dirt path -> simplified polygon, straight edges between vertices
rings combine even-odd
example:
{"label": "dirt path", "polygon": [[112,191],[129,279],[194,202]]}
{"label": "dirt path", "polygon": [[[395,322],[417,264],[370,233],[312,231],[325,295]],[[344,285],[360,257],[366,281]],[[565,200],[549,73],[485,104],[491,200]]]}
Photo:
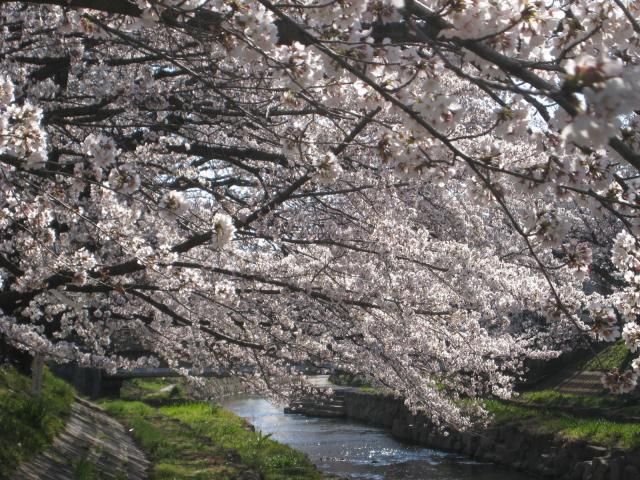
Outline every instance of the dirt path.
{"label": "dirt path", "polygon": [[12,480],[73,480],[83,473],[87,477],[99,480],[146,480],[149,463],[143,454],[135,445],[121,424],[110,417],[95,404],[78,398],[72,407],[72,412],[64,432],[57,437],[51,447],[28,462],[21,465],[12,477]]}

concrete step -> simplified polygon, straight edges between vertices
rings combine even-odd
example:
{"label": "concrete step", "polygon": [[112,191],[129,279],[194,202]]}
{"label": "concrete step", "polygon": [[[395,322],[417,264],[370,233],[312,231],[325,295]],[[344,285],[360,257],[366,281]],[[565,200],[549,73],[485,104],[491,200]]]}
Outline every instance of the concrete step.
{"label": "concrete step", "polygon": [[346,413],[344,409],[340,410],[333,409],[315,408],[306,408],[298,409],[290,407],[286,407],[283,412],[286,414],[301,414],[305,415],[318,417],[337,418],[344,417]]}
{"label": "concrete step", "polygon": [[294,403],[289,404],[289,408],[297,410],[305,410],[323,408],[321,409],[327,410],[344,411],[344,405],[329,405],[318,403]]}
{"label": "concrete step", "polygon": [[596,395],[600,394],[604,391],[604,387],[601,382],[602,372],[594,371],[581,371],[561,380],[555,387],[555,389],[562,393],[576,394],[579,395]]}
{"label": "concrete step", "polygon": [[336,401],[329,399],[306,399],[304,400],[295,400],[291,403],[309,404],[316,405],[320,404],[329,405],[338,405],[342,406],[345,404],[344,400]]}

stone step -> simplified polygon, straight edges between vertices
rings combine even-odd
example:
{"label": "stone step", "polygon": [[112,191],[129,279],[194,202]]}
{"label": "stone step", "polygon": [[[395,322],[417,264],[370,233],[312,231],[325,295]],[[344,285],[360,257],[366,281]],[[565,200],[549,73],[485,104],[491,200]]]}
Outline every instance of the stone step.
{"label": "stone step", "polygon": [[568,379],[559,383],[559,385],[575,384],[576,385],[598,385],[602,386],[602,384],[600,380],[600,378],[596,379]]}
{"label": "stone step", "polygon": [[290,403],[308,404],[319,405],[317,404],[332,405],[344,405],[345,403],[344,399],[320,398],[304,398],[302,399],[295,399]]}
{"label": "stone step", "polygon": [[345,416],[345,411],[340,411],[320,409],[309,409],[304,412],[305,415],[320,417],[324,417],[339,418]]}
{"label": "stone step", "polygon": [[602,384],[577,384],[570,383],[566,384],[559,385],[556,389],[560,391],[564,389],[572,389],[588,391],[595,392],[601,392],[604,388]]}
{"label": "stone step", "polygon": [[[347,390],[340,387],[328,385],[325,378],[324,381],[312,383],[314,388],[311,393],[291,401],[289,406],[285,408],[285,413],[297,413],[311,416],[326,417],[343,417],[346,411],[345,404],[345,395]],[[330,388],[332,392],[328,397],[326,393]]]}
{"label": "stone step", "polygon": [[561,393],[576,395],[600,395],[602,392],[602,390],[587,389],[567,388],[560,388],[556,390]]}
{"label": "stone step", "polygon": [[333,405],[344,406],[346,402],[342,401],[320,400],[294,400],[290,403],[294,403],[306,405]]}
{"label": "stone step", "polygon": [[326,417],[337,418],[344,417],[346,413],[344,409],[340,410],[333,409],[315,408],[309,408],[297,409],[289,407],[284,409],[284,413],[289,414],[301,414],[311,416],[322,417]]}
{"label": "stone step", "polygon": [[561,383],[573,382],[574,383],[600,383],[600,381],[601,375],[600,375],[596,377],[571,377],[562,381]]}
{"label": "stone step", "polygon": [[289,405],[289,408],[300,410],[317,409],[333,410],[338,411],[345,410],[344,406],[321,405],[319,404],[299,404],[293,403]]}
{"label": "stone step", "polygon": [[599,371],[589,370],[582,370],[584,371],[573,372],[571,376],[572,377],[586,377],[599,378],[602,374],[603,373]]}
{"label": "stone step", "polygon": [[555,387],[556,390],[562,393],[581,395],[596,395],[600,394],[605,390],[601,382],[602,372],[594,371],[581,371],[566,378],[560,381]]}

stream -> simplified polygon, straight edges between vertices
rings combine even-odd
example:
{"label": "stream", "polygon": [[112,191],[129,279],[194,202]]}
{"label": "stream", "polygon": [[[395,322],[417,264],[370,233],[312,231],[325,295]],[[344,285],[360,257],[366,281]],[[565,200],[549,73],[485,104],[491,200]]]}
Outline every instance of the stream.
{"label": "stream", "polygon": [[383,480],[531,480],[529,476],[486,463],[479,463],[461,455],[402,443],[396,440],[383,429],[344,419],[328,418],[313,418],[300,415],[284,415],[282,407],[276,407],[263,398],[253,396],[239,396],[226,399],[222,405],[248,421],[264,434],[271,434],[274,439],[306,453],[321,471],[354,479]]}

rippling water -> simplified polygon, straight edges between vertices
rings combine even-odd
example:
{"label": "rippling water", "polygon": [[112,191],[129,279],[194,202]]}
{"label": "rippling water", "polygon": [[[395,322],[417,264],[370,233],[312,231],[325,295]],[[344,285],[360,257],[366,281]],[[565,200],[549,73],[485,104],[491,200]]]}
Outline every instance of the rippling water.
{"label": "rippling water", "polygon": [[222,405],[246,419],[265,434],[272,433],[272,438],[307,453],[311,460],[323,471],[355,479],[386,480],[528,480],[532,477],[502,469],[491,464],[474,462],[463,456],[422,447],[409,445],[398,442],[382,429],[341,419],[310,418],[299,415],[285,415],[280,407],[275,407],[263,398],[242,396],[226,400]]}

